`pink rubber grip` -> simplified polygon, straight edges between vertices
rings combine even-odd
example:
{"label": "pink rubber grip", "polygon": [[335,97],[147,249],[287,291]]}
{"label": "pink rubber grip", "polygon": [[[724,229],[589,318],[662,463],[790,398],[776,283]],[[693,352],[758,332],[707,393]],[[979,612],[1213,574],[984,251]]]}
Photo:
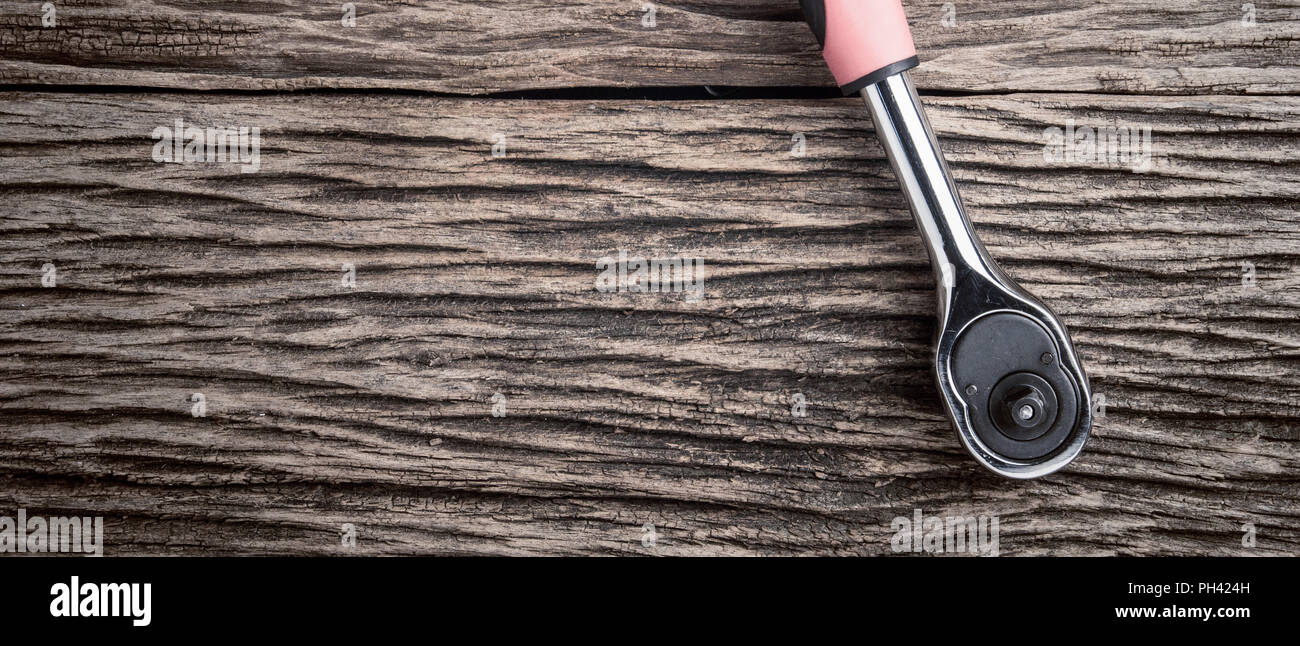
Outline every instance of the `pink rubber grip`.
{"label": "pink rubber grip", "polygon": [[[823,55],[837,83],[842,87],[848,88],[879,71],[916,57],[915,45],[900,0],[825,0],[825,30]],[[913,60],[907,67],[916,65]],[[861,87],[852,87],[853,92]]]}

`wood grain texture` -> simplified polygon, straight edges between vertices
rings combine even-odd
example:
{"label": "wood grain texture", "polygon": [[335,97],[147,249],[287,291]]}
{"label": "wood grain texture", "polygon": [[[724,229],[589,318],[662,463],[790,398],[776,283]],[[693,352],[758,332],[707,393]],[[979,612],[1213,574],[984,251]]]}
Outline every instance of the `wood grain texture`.
{"label": "wood grain texture", "polygon": [[[405,89],[464,94],[560,88],[715,85],[752,86],[834,86],[794,0],[673,0],[656,3],[654,28],[643,26],[642,1],[554,3],[542,0],[415,2],[357,2],[355,27],[342,25],[342,3],[271,0],[253,3],[78,0],[58,3],[56,26],[42,27],[41,2],[0,2],[0,83],[141,86],[188,89],[292,90],[310,88]],[[1243,24],[1243,3],[1152,0],[966,0],[955,3],[955,24],[943,25],[944,1],[907,1],[907,8],[923,63],[916,77],[921,88],[962,92],[1061,91],[1144,94],[1289,93],[1300,91],[1300,0],[1254,2],[1253,24]]]}
{"label": "wood grain texture", "polygon": [[[927,365],[935,296],[923,248],[858,101],[534,101],[366,95],[83,94],[11,92],[0,95],[0,228],[0,509],[104,515],[108,554],[338,554],[341,523],[358,525],[357,553],[590,554],[890,554],[891,518],[924,513],[999,515],[1002,554],[1295,554],[1300,538],[1300,161],[1280,152],[1300,149],[1300,97],[1153,96],[1052,93],[926,99],[975,223],[995,259],[1061,314],[1108,409],[1083,456],[1062,473],[1023,484],[987,476],[963,454],[938,404]],[[1156,164],[1146,173],[1091,163],[1045,163],[1043,130],[1069,121],[1152,126]],[[245,175],[231,164],[162,164],[151,161],[151,131],[181,116],[189,124],[260,127],[261,171]],[[704,297],[596,292],[596,259],[618,252],[704,259]],[[1242,548],[1242,524],[1257,526],[1258,547]],[[43,264],[57,266],[58,287],[41,287]],[[191,416],[191,394],[206,395],[207,417]],[[1242,262],[1256,265],[1256,287],[1242,287]],[[341,286],[342,264],[356,265],[356,288]],[[792,134],[806,135],[807,156],[791,156]],[[807,417],[790,415],[795,392],[807,397]],[[506,135],[506,157],[489,154],[495,133]],[[643,524],[656,525],[657,545],[641,545]],[[506,397],[504,418],[491,415],[495,392]]]}

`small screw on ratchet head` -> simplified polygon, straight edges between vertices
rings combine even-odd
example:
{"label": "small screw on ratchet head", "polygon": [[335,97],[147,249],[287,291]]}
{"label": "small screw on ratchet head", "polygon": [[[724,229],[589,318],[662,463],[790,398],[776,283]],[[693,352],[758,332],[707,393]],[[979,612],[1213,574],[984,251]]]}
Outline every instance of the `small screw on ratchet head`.
{"label": "small screw on ratchet head", "polygon": [[1052,473],[1075,459],[1088,439],[1092,418],[1088,380],[1066,330],[1053,312],[1002,272],[975,235],[907,70],[918,63],[900,0],[801,0],[806,18],[823,47],[823,54],[845,95],[861,94],[870,110],[880,140],[905,195],[926,246],[937,280],[939,325],[935,337],[934,370],[944,405],[963,446],[983,467],[1009,478],[1028,479]]}

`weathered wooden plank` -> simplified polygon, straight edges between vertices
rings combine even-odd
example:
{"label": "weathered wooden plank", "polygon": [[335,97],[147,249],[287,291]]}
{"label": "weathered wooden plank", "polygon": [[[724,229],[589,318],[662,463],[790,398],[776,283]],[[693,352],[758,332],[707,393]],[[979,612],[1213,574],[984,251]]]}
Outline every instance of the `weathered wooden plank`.
{"label": "weathered wooden plank", "polygon": [[[538,0],[483,2],[355,3],[355,26],[344,26],[342,4],[280,0],[256,3],[139,1],[126,3],[89,0],[57,4],[54,26],[43,27],[41,2],[0,2],[0,81],[12,84],[125,85],[196,89],[396,88],[470,94],[553,88],[711,85],[766,86],[833,86],[794,0],[691,0],[656,3],[653,28],[645,25],[644,1],[555,3]],[[971,0],[955,3],[951,14],[940,0],[906,2],[924,63],[916,75],[922,88],[957,91],[1074,91],[1147,94],[1290,93],[1300,92],[1300,0],[1243,3],[1154,0]]]}
{"label": "weathered wooden plank", "polygon": [[[0,217],[0,506],[105,516],[108,553],[336,553],[342,523],[358,525],[360,553],[888,554],[891,519],[913,513],[999,515],[1002,554],[1294,553],[1300,545],[1300,220],[1300,162],[1281,154],[1300,145],[1300,98],[1055,95],[932,98],[927,101],[977,225],[995,258],[1062,315],[1108,408],[1085,454],[1065,472],[1027,484],[987,476],[963,455],[937,404],[927,364],[934,289],[922,248],[860,105],[856,100],[683,102],[465,100],[401,96],[281,96],[10,93],[0,97],[0,177],[6,178]],[[1155,163],[1144,173],[1093,162],[1045,163],[1044,129],[1077,124],[1151,126]],[[154,163],[152,131],[180,117],[193,126],[260,127],[260,170],[242,175],[234,163]],[[637,255],[704,259],[704,296],[596,292],[596,259],[623,249]],[[1258,548],[1241,547],[1242,524],[1256,524]],[[1242,262],[1255,264],[1256,287],[1242,287]],[[206,417],[192,417],[193,393],[205,395]],[[807,156],[792,156],[792,134],[804,134]],[[644,523],[656,525],[656,547],[642,546]],[[44,264],[55,266],[56,287],[41,287]],[[791,415],[796,392],[806,397],[806,418]],[[344,263],[356,267],[356,287],[342,285]],[[491,156],[494,134],[505,135],[505,156]],[[504,395],[504,417],[493,417],[494,394]]]}

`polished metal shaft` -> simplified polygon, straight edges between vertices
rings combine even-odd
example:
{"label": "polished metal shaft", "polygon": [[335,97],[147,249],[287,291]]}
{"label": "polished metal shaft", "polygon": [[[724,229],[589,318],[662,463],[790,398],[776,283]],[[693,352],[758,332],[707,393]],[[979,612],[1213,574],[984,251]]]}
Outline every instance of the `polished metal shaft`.
{"label": "polished metal shaft", "polygon": [[904,71],[864,88],[861,92],[871,113],[878,136],[902,188],[918,227],[926,243],[939,288],[940,319],[944,321],[956,270],[965,268],[983,275],[991,281],[999,280],[1000,273],[972,231],[956,187],[908,73]]}

